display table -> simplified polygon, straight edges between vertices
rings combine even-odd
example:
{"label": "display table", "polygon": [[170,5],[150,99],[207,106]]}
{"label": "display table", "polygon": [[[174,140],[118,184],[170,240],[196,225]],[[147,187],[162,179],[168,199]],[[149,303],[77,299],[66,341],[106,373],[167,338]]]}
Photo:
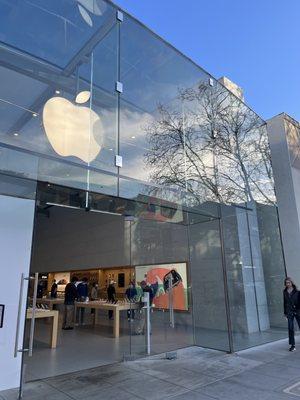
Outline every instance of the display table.
{"label": "display table", "polygon": [[59,305],[64,304],[64,298],[37,298],[36,301],[37,304],[44,304],[48,306],[50,310],[53,310],[53,306],[55,305]]}
{"label": "display table", "polygon": [[[112,309],[114,317],[113,324],[114,322],[113,329],[113,335],[115,338],[119,338],[120,324],[120,311],[126,311],[132,309],[138,309],[139,305],[135,303],[123,302],[118,302],[115,304],[104,301],[91,301],[87,302],[75,302],[75,308],[85,308],[99,310],[99,309],[108,311]],[[98,316],[95,310],[94,319],[94,323],[97,324],[98,322]]]}
{"label": "display table", "polygon": [[[56,348],[57,344],[58,326],[58,318],[59,312],[55,310],[44,310],[36,309],[35,314],[35,319],[46,318],[52,318],[52,327],[50,341],[50,347],[52,348]],[[32,309],[27,309],[26,318],[28,319],[32,319]]]}

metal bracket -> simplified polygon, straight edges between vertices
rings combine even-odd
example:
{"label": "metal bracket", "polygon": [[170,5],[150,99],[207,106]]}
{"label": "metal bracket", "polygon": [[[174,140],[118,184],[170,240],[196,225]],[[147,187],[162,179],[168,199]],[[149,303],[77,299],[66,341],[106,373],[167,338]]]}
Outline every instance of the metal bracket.
{"label": "metal bracket", "polygon": [[118,21],[123,22],[124,19],[124,15],[122,11],[118,10],[117,9],[116,17]]}
{"label": "metal bracket", "polygon": [[27,349],[18,349],[17,351],[21,353],[24,353],[29,352],[29,349],[25,348]]}
{"label": "metal bracket", "polygon": [[120,93],[123,93],[123,84],[121,82],[117,81],[116,84],[116,91]]}
{"label": "metal bracket", "polygon": [[118,155],[116,155],[115,158],[115,166],[118,167],[122,168],[123,161],[122,156]]}

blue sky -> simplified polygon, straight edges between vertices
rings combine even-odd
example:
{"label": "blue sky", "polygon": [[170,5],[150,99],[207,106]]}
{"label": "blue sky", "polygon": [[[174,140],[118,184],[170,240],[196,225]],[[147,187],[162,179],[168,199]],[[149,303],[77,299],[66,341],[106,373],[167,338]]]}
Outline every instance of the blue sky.
{"label": "blue sky", "polygon": [[239,84],[244,90],[246,102],[265,120],[283,111],[300,121],[300,0],[118,0],[114,2],[126,10],[217,78],[224,75]]}

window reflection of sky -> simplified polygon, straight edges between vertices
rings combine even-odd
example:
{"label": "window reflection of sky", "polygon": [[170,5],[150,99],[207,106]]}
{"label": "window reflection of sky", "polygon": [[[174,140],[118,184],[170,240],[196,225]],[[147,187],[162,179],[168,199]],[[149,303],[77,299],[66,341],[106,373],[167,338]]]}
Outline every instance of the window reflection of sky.
{"label": "window reflection of sky", "polygon": [[102,15],[96,15],[89,11],[91,18],[94,22],[93,26],[88,25],[82,16],[78,7],[79,3],[74,0],[53,0],[49,1],[37,0],[24,0],[20,1],[12,0],[0,0],[0,41],[61,67],[66,66],[73,56],[80,50],[83,45],[93,34],[112,14],[113,8],[105,2],[101,0],[97,0],[101,6],[103,11]]}

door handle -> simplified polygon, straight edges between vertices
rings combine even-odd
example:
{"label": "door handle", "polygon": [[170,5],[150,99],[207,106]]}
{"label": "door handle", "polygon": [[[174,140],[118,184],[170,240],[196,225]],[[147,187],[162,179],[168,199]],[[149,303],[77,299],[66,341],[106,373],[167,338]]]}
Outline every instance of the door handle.
{"label": "door handle", "polygon": [[38,278],[38,274],[36,271],[34,278],[32,278],[34,281],[34,291],[33,295],[32,312],[31,324],[30,331],[29,345],[28,356],[32,358],[33,350],[34,331],[35,329],[35,322],[36,302],[37,298]]}
{"label": "door handle", "polygon": [[170,323],[170,327],[173,328],[175,327],[174,313],[173,296],[172,278],[172,277],[170,274],[168,278],[169,280],[169,291],[168,295],[169,299],[169,309]]}
{"label": "door handle", "polygon": [[16,358],[18,354],[18,352],[25,352],[29,350],[27,349],[22,349],[24,348],[19,349],[19,343],[20,325],[22,313],[23,296],[24,288],[24,281],[31,279],[25,276],[23,272],[21,275],[20,287],[19,294],[18,310],[17,317],[16,331],[15,338],[14,354],[14,358]]}

